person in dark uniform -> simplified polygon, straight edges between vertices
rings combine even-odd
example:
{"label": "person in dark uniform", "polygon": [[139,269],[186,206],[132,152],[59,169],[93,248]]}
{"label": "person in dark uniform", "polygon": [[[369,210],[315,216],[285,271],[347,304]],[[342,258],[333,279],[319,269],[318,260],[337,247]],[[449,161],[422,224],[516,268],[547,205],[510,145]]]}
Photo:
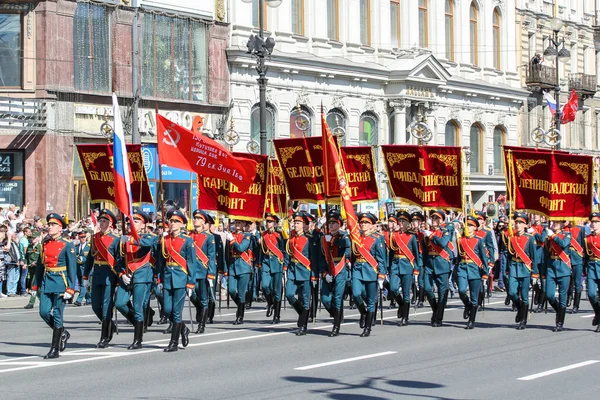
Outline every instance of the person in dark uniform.
{"label": "person in dark uniform", "polygon": [[90,245],[87,239],[87,231],[80,231],[78,234],[79,241],[79,245],[75,247],[77,266],[77,279],[79,283],[80,289],[79,294],[74,304],[76,306],[81,306],[84,302],[86,298],[86,289],[83,283],[83,278],[85,266],[90,249]]}
{"label": "person in dark uniform", "polygon": [[[571,233],[562,231],[564,221],[552,221],[552,226],[549,230],[544,249],[547,270],[546,291],[548,302],[557,313],[554,332],[560,332],[563,328],[567,303],[567,295],[572,267],[570,255],[571,237]],[[559,297],[558,302],[555,297],[555,293],[558,285]]]}
{"label": "person in dark uniform", "polygon": [[537,285],[535,285],[537,294],[534,302],[537,302],[537,307],[535,311],[537,313],[544,311],[543,307],[546,297],[545,291],[546,275],[547,275],[546,264],[544,249],[544,243],[546,242],[547,232],[546,226],[542,225],[541,218],[539,215],[533,215],[530,230],[527,231],[535,237],[536,263],[540,277],[537,281]]}
{"label": "person in dark uniform", "polygon": [[243,324],[245,304],[253,262],[249,253],[250,247],[252,245],[251,234],[244,231],[246,221],[235,221],[236,232],[227,234],[228,245],[230,254],[229,263],[226,267],[225,274],[228,278],[228,291],[231,297],[237,306],[236,317],[233,325]]}
{"label": "person in dark uniform", "polygon": [[484,243],[485,239],[477,235],[476,232],[480,226],[480,219],[470,216],[466,218],[467,231],[466,235],[460,238],[457,243],[459,257],[457,275],[459,295],[465,306],[463,318],[469,320],[465,329],[473,329],[478,309],[478,302],[482,281],[487,280],[489,274],[488,265],[488,258]]}
{"label": "person in dark uniform", "polygon": [[[411,231],[416,237],[419,249],[419,253],[421,254],[421,262],[423,267],[423,250],[425,239],[423,231],[421,228],[421,224],[425,222],[425,218],[421,212],[413,212],[411,215]],[[415,296],[415,300],[418,308],[423,307],[424,297],[425,299],[424,283],[425,269],[421,268],[421,273],[417,277],[414,287],[416,295]]]}
{"label": "person in dark uniform", "polygon": [[323,234],[320,229],[317,228],[316,223],[315,216],[308,212],[303,212],[310,223],[304,227],[305,231],[305,234],[309,239],[311,247],[311,263],[314,275],[311,279],[311,301],[309,311],[309,317],[308,322],[311,323],[316,319],[316,310],[318,309],[319,299],[319,277],[321,273],[320,268],[322,264],[323,254],[320,248]]}
{"label": "person in dark uniform", "polygon": [[[489,271],[493,268],[497,255],[497,245],[493,231],[485,226],[486,220],[486,214],[480,211],[476,211],[475,216],[479,222],[479,226],[475,233],[475,235],[482,239],[488,262],[488,266],[485,269]],[[478,304],[481,310],[485,296],[491,289],[487,287],[488,280],[485,281],[486,285],[482,285],[480,288],[480,293],[478,301]]]}
{"label": "person in dark uniform", "polygon": [[[216,306],[215,289],[217,286],[217,278],[223,275],[225,266],[225,247],[221,235],[216,232],[215,219],[209,214],[207,214],[209,225],[209,230],[213,235],[215,242],[215,263],[217,275],[212,279],[213,283],[212,289],[210,293],[207,323],[212,324],[215,313]],[[218,285],[220,298],[220,284],[219,287]]]}
{"label": "person in dark uniform", "polygon": [[592,326],[596,326],[595,332],[600,332],[600,304],[598,300],[598,289],[600,286],[600,212],[594,212],[589,215],[591,233],[585,238],[585,256],[584,260],[585,274],[587,277],[587,282],[588,298],[594,312],[594,316],[592,322]]}
{"label": "person in dark uniform", "polygon": [[[352,291],[355,303],[361,315],[359,326],[364,329],[360,337],[366,337],[370,336],[371,329],[374,318],[375,309],[375,305],[377,301],[377,287],[383,291],[383,285],[387,272],[386,247],[383,235],[378,234],[374,232],[377,219],[372,213],[361,213],[358,217],[359,225],[361,232],[361,244],[352,244],[354,260],[353,264],[352,287]],[[362,294],[364,290],[365,297],[364,301]]]}
{"label": "person in dark uniform", "polygon": [[[38,259],[36,269],[36,283],[39,283],[40,299],[39,315],[53,331],[51,347],[44,359],[53,359],[59,357],[59,353],[66,348],[70,333],[64,328],[63,321],[64,309],[66,301],[73,298],[77,266],[75,256],[75,250],[73,244],[67,239],[62,238],[62,230],[67,228],[67,224],[59,214],[51,213],[46,218],[48,225],[48,235],[44,238],[41,255]],[[32,289],[32,295],[35,296],[38,286],[34,285]]]}
{"label": "person in dark uniform", "polygon": [[[32,233],[32,230],[30,229],[31,236],[28,237],[29,243],[26,251],[25,258],[27,266],[29,270],[29,274],[31,281],[31,287],[37,286],[36,277],[36,268],[39,257],[42,250],[42,233],[40,232]],[[31,293],[29,303],[23,308],[28,309],[32,309],[34,306],[36,298],[39,297],[39,291],[36,293]],[[80,280],[80,286],[83,286],[83,282]]]}
{"label": "person in dark uniform", "polygon": [[[164,308],[162,291],[159,291],[157,287],[158,283],[155,278],[152,288],[158,303],[159,307],[159,320],[156,324],[161,325],[168,323],[168,319],[164,312]],[[160,218],[156,220],[156,228],[154,233],[159,237],[159,242],[163,236],[164,238],[165,226],[164,221]],[[153,264],[155,271],[155,276],[157,276],[156,269],[157,268],[156,261],[158,257],[158,251]],[[167,329],[170,331],[167,333],[170,333],[171,329]]]}
{"label": "person in dark uniform", "polygon": [[96,347],[101,348],[106,348],[111,340],[116,327],[112,319],[112,312],[114,305],[114,293],[122,264],[120,262],[120,238],[112,231],[112,227],[116,225],[116,217],[109,209],[102,209],[99,214],[98,221],[98,232],[92,237],[91,249],[87,259],[83,278],[84,286],[89,290],[89,282],[88,278],[91,270],[94,270],[92,297],[92,309],[98,318],[102,321],[101,338]]}
{"label": "person in dark uniform", "polygon": [[282,285],[282,278],[285,248],[285,241],[281,233],[277,232],[275,229],[279,221],[277,215],[270,213],[266,213],[265,218],[266,230],[261,236],[260,240],[261,252],[260,250],[261,257],[262,289],[266,299],[267,305],[266,316],[269,317],[273,316],[272,324],[278,324],[280,321]]}
{"label": "person in dark uniform", "polygon": [[[583,225],[570,225],[564,229],[571,233],[570,251],[571,267],[571,284],[569,285],[568,298],[569,300],[574,290],[572,313],[576,314],[579,310],[582,290],[583,263],[585,232]],[[571,302],[567,301],[567,305]]]}
{"label": "person in dark uniform", "polygon": [[256,222],[249,222],[247,225],[247,231],[251,236],[251,243],[249,251],[250,258],[252,261],[252,265],[251,276],[249,282],[249,289],[247,292],[246,303],[245,305],[247,309],[251,308],[252,303],[254,300],[259,301],[259,292],[261,276],[260,269],[261,265],[260,262],[261,258],[260,251],[260,240],[261,234],[257,227]]}
{"label": "person in dark uniform", "polygon": [[325,308],[333,317],[333,327],[329,336],[334,337],[339,335],[340,328],[343,318],[343,296],[348,278],[348,271],[350,267],[351,253],[351,243],[350,238],[347,232],[340,230],[340,228],[344,223],[338,211],[333,211],[328,214],[328,232],[322,236],[321,248],[324,255],[322,259],[323,264],[320,269],[324,281],[321,292],[321,300]]}
{"label": "person in dark uniform", "polygon": [[169,234],[162,238],[157,264],[158,280],[158,290],[163,293],[164,311],[172,323],[171,339],[168,346],[163,351],[168,352],[173,352],[178,350],[179,337],[181,336],[183,348],[189,344],[189,330],[182,321],[182,314],[185,302],[186,292],[190,298],[194,290],[197,265],[196,253],[193,240],[183,232],[187,223],[187,219],[183,212],[176,210],[167,215],[169,220]]}

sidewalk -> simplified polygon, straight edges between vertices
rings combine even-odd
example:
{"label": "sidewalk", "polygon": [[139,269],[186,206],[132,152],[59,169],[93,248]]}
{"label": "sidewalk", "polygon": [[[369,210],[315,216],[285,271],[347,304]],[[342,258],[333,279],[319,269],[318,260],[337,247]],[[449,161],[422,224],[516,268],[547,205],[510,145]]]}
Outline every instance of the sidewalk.
{"label": "sidewalk", "polygon": [[[13,297],[9,297],[0,299],[0,309],[23,309],[25,305],[29,303],[30,295],[22,297],[21,296]],[[39,300],[36,300],[34,307],[36,310],[38,307]]]}

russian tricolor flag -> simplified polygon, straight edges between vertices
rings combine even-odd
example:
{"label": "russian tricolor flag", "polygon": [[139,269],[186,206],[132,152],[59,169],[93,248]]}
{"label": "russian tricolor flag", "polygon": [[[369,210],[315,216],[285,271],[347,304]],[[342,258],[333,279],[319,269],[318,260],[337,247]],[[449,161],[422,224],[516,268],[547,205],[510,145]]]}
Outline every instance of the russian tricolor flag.
{"label": "russian tricolor flag", "polygon": [[553,116],[556,112],[557,106],[556,101],[548,92],[544,92],[543,94],[545,99],[546,100],[550,110],[550,111]]}

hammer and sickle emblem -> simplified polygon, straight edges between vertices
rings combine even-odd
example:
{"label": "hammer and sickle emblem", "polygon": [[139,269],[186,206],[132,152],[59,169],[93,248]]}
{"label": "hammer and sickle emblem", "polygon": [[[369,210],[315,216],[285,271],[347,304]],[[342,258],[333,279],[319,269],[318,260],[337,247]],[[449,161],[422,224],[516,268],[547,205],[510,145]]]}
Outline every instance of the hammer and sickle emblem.
{"label": "hammer and sickle emblem", "polygon": [[[168,128],[167,128],[163,134],[163,136],[167,137],[162,139],[162,142],[170,146],[177,148],[177,143],[178,143],[180,139],[180,135],[179,133],[175,131],[175,132]],[[175,140],[172,135],[174,133],[176,136]]]}

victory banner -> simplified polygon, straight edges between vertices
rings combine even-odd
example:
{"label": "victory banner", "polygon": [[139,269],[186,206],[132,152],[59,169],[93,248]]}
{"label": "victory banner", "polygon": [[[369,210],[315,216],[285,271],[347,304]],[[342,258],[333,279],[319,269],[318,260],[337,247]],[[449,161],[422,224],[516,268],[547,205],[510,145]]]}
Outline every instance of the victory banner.
{"label": "victory banner", "polygon": [[424,208],[446,208],[458,210],[462,210],[463,206],[462,183],[462,163],[460,147],[442,146],[390,145],[383,145],[382,150],[385,164],[393,196]]}
{"label": "victory banner", "polygon": [[[84,175],[90,193],[91,203],[104,202],[109,202],[115,205],[115,193],[114,184],[112,147],[107,144],[81,144],[76,146]],[[141,151],[141,145],[137,144],[126,144],[128,158],[130,163],[133,180],[131,183],[131,190],[133,203],[138,205],[144,203],[153,204],[153,199],[150,190],[145,170],[143,164],[143,159]]]}
{"label": "victory banner", "polygon": [[347,146],[341,148],[341,156],[346,174],[347,180],[351,195],[353,201],[367,201],[378,200],[379,196],[373,160],[372,146]]}
{"label": "victory banner", "polygon": [[269,170],[265,206],[265,212],[273,212],[280,216],[285,216],[287,213],[287,199],[283,173],[278,161],[279,160],[273,159],[269,161]]}
{"label": "victory banner", "polygon": [[198,177],[198,208],[209,211],[215,211],[226,215],[230,218],[241,220],[254,221],[259,221],[263,219],[265,208],[265,204],[267,189],[269,165],[268,156],[242,153],[232,153],[234,157],[251,160],[256,162],[256,174],[253,182],[246,191],[242,191],[230,181],[214,177]]}
{"label": "victory banner", "polygon": [[557,220],[586,217],[591,213],[593,199],[593,160],[592,156],[575,155],[559,151],[539,151],[539,150],[505,146],[504,151],[507,173],[506,177],[507,191],[509,200],[514,202],[514,209],[526,210],[544,215],[551,219]]}

